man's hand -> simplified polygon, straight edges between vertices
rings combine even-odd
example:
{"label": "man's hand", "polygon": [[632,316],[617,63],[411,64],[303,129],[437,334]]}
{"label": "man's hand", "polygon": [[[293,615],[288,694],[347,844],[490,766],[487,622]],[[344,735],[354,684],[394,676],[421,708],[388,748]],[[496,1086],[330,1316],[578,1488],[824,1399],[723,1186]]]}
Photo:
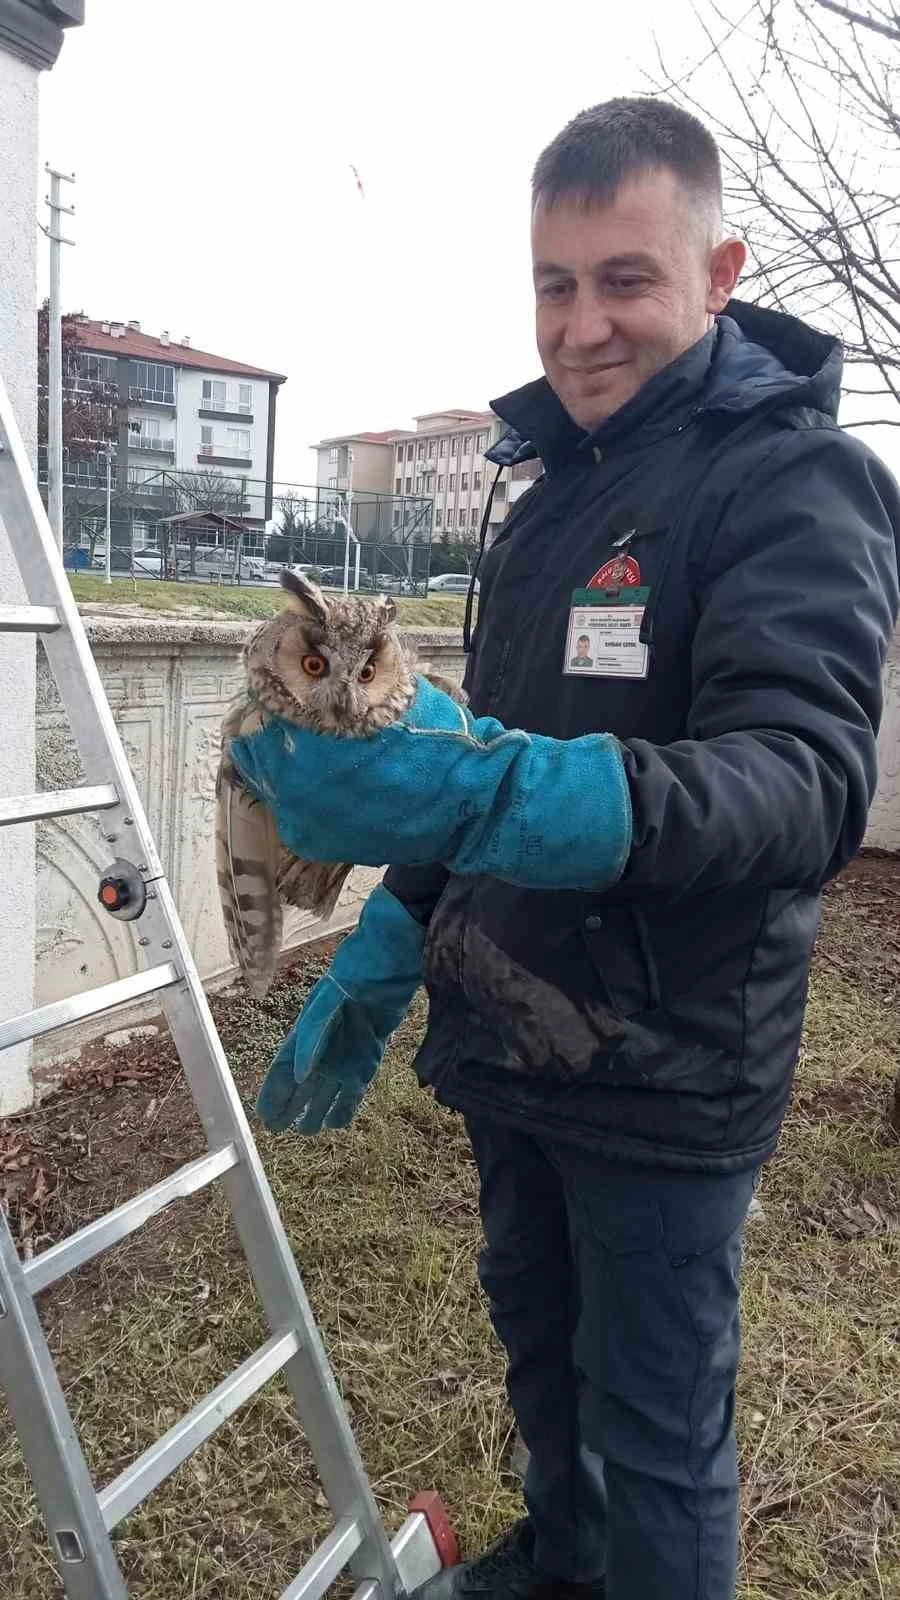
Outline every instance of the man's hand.
{"label": "man's hand", "polygon": [[506,729],[492,717],[474,720],[437,687],[419,678],[416,698],[406,715],[371,738],[357,739],[317,734],[273,718],[256,734],[233,742],[231,756],[249,787],[265,799],[275,815],[280,837],[294,853],[315,861],[351,861],[358,864],[422,865],[439,862],[458,874],[485,874],[534,888],[602,890],[619,879],[632,844],[630,799],[619,743],[606,733],[566,741]]}

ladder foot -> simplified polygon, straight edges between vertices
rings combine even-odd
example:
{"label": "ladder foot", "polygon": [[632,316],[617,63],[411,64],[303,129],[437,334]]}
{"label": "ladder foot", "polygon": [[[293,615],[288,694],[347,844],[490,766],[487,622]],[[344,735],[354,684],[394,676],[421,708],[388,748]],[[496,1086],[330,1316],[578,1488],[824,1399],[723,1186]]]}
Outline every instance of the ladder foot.
{"label": "ladder foot", "polygon": [[434,1489],[420,1492],[413,1497],[408,1508],[411,1513],[420,1513],[426,1521],[442,1566],[446,1568],[459,1564],[461,1557],[459,1543],[440,1495]]}

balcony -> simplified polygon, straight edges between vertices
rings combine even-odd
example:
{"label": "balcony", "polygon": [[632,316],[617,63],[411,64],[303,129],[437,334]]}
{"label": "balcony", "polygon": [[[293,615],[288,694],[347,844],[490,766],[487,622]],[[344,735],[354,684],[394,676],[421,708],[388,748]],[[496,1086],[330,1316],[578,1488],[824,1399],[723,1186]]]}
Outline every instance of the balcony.
{"label": "balcony", "polygon": [[175,455],[175,438],[151,437],[140,435],[130,435],[129,440],[129,450],[147,451]]}
{"label": "balcony", "polygon": [[128,390],[129,400],[138,403],[165,406],[175,410],[175,397],[174,388],[170,389],[139,385],[130,385]]}
{"label": "balcony", "polygon": [[220,464],[239,465],[245,465],[249,466],[252,462],[252,455],[250,451],[234,449],[226,445],[208,444],[200,444],[198,451],[197,461]]}

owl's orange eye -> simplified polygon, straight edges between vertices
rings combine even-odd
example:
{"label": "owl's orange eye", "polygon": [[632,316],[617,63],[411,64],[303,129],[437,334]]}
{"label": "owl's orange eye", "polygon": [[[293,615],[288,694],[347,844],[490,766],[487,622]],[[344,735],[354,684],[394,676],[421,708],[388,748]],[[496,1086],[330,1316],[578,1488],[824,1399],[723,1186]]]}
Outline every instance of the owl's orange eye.
{"label": "owl's orange eye", "polygon": [[309,676],[313,678],[321,678],[328,674],[328,664],[324,657],[314,654],[307,654],[302,657],[301,664],[302,670]]}
{"label": "owl's orange eye", "polygon": [[359,681],[363,683],[370,683],[376,675],[376,667],[373,661],[369,661],[362,669],[359,674]]}

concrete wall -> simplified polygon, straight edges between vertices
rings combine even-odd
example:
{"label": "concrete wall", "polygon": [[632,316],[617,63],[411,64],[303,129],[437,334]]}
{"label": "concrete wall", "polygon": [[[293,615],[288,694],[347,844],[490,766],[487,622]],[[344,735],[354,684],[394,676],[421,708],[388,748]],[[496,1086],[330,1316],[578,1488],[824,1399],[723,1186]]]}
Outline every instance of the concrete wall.
{"label": "concrete wall", "polygon": [[[87,616],[88,633],[201,976],[214,987],[235,976],[219,907],[214,865],[215,778],[218,765],[222,716],[244,679],[239,653],[255,624],[110,618]],[[98,879],[111,856],[94,817],[73,817],[41,824],[38,829],[37,930],[37,995],[43,1004],[133,973],[138,967],[135,937],[141,926],[110,919],[96,902]],[[64,788],[81,782],[80,766],[52,680],[41,657],[38,673],[38,774],[43,787]],[[362,868],[349,879],[334,916],[326,924],[294,911],[286,921],[285,947],[290,948],[356,922],[362,900],[381,874]],[[116,1014],[40,1041],[35,1050],[39,1068],[71,1052],[73,1044],[122,1027],[148,1013]],[[464,658],[455,632],[412,633],[422,663],[460,682]]]}
{"label": "concrete wall", "polygon": [[[36,239],[38,70],[0,48],[0,256],[4,268],[0,299],[0,369],[29,451],[36,452]],[[34,966],[34,841],[31,827],[0,828],[0,883],[2,887],[2,916],[0,920],[0,1017],[8,1017],[31,1008]],[[0,793],[7,795],[34,791],[34,640],[30,637],[0,636],[0,679],[3,685],[3,737],[0,741]],[[0,1116],[27,1104],[31,1094],[28,1048],[24,1047],[0,1054]],[[24,599],[7,539],[0,523],[0,600],[8,605]]]}
{"label": "concrete wall", "polygon": [[900,853],[900,630],[897,631],[889,651],[885,669],[885,692],[884,713],[879,736],[879,786],[871,811],[866,846]]}

